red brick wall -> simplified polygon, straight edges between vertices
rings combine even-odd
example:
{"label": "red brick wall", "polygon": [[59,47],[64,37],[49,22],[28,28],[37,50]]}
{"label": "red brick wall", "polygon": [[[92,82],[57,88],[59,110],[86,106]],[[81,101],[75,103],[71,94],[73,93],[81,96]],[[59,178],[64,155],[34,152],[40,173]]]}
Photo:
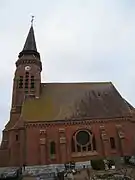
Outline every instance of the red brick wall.
{"label": "red brick wall", "polygon": [[17,166],[19,165],[19,163],[20,153],[19,155],[20,142],[18,141],[16,141],[16,136],[17,132],[14,130],[13,130],[8,133],[10,133],[9,136],[9,143],[8,147],[10,152],[9,163],[10,166],[14,166],[12,165]]}
{"label": "red brick wall", "polygon": [[0,167],[4,167],[8,166],[9,160],[9,150],[7,149],[0,149]]}
{"label": "red brick wall", "polygon": [[[114,137],[115,139],[116,144],[116,148],[115,150],[111,150],[109,140],[105,141],[105,145],[101,139],[101,132],[100,127],[103,123],[91,123],[91,125],[72,125],[68,126],[60,125],[56,125],[44,128],[39,126],[32,126],[27,128],[26,131],[26,161],[28,165],[42,164],[59,163],[63,163],[67,161],[73,160],[78,161],[82,161],[97,157],[103,157],[106,155],[110,157],[113,156],[129,155],[133,155],[134,154],[135,144],[133,143],[134,135],[134,124],[131,123],[127,121],[119,122],[120,121],[116,122],[107,121],[109,122],[103,124],[105,129],[107,138]],[[95,136],[96,137],[97,153],[96,155],[90,155],[82,157],[72,157],[71,148],[71,140],[73,133],[79,129],[81,128],[86,128],[90,129]],[[49,149],[49,145],[51,140],[55,141],[57,145],[56,150],[57,152],[55,158],[53,159],[50,158]],[[122,126],[122,130],[124,134],[124,139],[120,140],[117,130],[116,124],[121,124]],[[65,137],[66,139],[66,143],[60,143],[60,137]],[[64,128],[66,132],[60,132],[60,128]],[[40,141],[41,137],[43,141],[43,137],[44,139],[43,143]],[[103,144],[105,147],[103,149]]]}
{"label": "red brick wall", "polygon": [[[23,102],[24,98],[25,90],[27,90],[23,87],[22,89],[17,88],[17,82],[20,76],[23,76],[25,79],[25,72],[26,74],[25,68],[26,64],[22,64],[19,66],[18,67],[15,72],[15,75],[13,87],[12,100],[12,107],[18,105],[16,106],[21,106]],[[35,91],[34,95],[39,97],[40,91],[41,77],[41,73],[39,68],[40,67],[34,64],[30,64],[31,68],[30,72],[29,70],[30,76],[33,75],[34,75],[35,83]],[[26,89],[30,91],[30,87],[29,89]],[[25,57],[28,58],[30,57]],[[25,85],[25,80],[24,83]]]}
{"label": "red brick wall", "polygon": [[[98,122],[91,122],[90,125],[81,124],[65,125],[53,125],[47,126],[39,124],[39,123],[31,125],[26,126],[26,130],[10,130],[8,148],[0,150],[0,166],[18,166],[24,163],[28,165],[38,165],[58,163],[64,163],[71,160],[78,161],[83,161],[88,160],[94,158],[100,158],[105,156],[110,157],[114,156],[133,155],[135,154],[135,137],[134,132],[135,124],[129,121],[112,121],[108,120],[110,121],[104,123]],[[78,153],[71,153],[71,139],[73,134],[80,129],[89,129],[95,135],[96,141],[96,146],[97,148],[96,153],[91,153],[87,154],[83,153],[80,157]],[[55,140],[56,146],[56,154],[52,159],[50,156],[50,142]],[[105,140],[108,138],[113,137],[115,138],[116,146],[116,150],[111,150],[110,144],[109,140]],[[102,140],[101,138],[101,134],[103,128],[105,130],[104,134],[106,134]],[[19,135],[19,142],[15,138],[17,132]],[[118,130],[121,134],[121,138],[119,137]],[[121,124],[121,127],[117,126]]]}

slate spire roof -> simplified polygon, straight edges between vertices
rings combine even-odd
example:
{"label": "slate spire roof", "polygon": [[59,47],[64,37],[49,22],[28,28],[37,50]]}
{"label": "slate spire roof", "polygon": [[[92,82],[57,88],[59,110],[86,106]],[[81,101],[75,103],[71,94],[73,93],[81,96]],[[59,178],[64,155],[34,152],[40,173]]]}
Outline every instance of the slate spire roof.
{"label": "slate spire roof", "polygon": [[33,25],[31,25],[30,29],[25,42],[23,49],[20,53],[19,56],[19,58],[23,56],[24,55],[29,55],[27,54],[31,55],[34,55],[40,59],[40,55],[37,51],[36,42],[35,38]]}
{"label": "slate spire roof", "polygon": [[36,43],[35,38],[33,26],[31,26],[27,37],[26,40],[26,41],[24,45],[23,51],[29,51],[29,50],[33,51],[37,51]]}

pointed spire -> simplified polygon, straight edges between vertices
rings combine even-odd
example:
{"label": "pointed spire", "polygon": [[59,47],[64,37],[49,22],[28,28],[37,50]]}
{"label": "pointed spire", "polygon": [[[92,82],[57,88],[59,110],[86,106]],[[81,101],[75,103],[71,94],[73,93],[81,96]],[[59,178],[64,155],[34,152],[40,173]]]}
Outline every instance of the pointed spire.
{"label": "pointed spire", "polygon": [[23,51],[30,51],[28,50],[33,51],[37,51],[35,38],[34,33],[34,31],[33,26],[31,26],[27,37],[26,41],[24,45]]}
{"label": "pointed spire", "polygon": [[32,16],[31,25],[28,35],[26,39],[26,41],[23,48],[22,52],[20,52],[19,57],[19,58],[24,55],[28,54],[32,54],[37,56],[40,57],[39,53],[37,51],[36,43],[35,38],[33,24],[34,16]]}

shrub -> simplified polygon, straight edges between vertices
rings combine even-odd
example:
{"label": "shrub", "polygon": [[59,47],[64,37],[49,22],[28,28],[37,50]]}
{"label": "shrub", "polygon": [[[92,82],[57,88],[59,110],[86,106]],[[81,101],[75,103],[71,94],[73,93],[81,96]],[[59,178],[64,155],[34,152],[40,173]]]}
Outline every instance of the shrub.
{"label": "shrub", "polygon": [[130,164],[129,160],[130,160],[131,157],[129,156],[125,156],[124,159],[125,164]]}
{"label": "shrub", "polygon": [[113,165],[111,166],[115,165],[115,161],[111,159],[109,160],[108,160],[110,165]]}
{"label": "shrub", "polygon": [[91,160],[91,165],[94,170],[104,170],[105,169],[105,165],[103,160],[101,159],[97,160]]}
{"label": "shrub", "polygon": [[112,159],[108,160],[108,164],[109,170],[114,164],[115,166],[115,164],[114,160],[110,160]]}

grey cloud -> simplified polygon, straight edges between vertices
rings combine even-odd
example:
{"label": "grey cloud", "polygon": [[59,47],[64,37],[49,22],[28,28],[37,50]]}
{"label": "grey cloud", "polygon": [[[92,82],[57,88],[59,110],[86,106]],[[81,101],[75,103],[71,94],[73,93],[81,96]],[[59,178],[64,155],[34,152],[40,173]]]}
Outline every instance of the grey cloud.
{"label": "grey cloud", "polygon": [[15,67],[14,63],[17,59],[17,55],[22,49],[30,24],[30,15],[34,14],[36,16],[35,27],[35,32],[39,50],[41,54],[43,65],[43,81],[112,81],[125,98],[126,97],[135,106],[134,91],[135,73],[134,69],[135,65],[135,55],[134,51],[135,45],[135,35],[134,37],[135,27],[134,23],[135,15],[135,1],[121,0],[119,1],[115,0],[111,1],[105,0],[102,1],[98,0],[56,0],[41,0],[40,3],[37,1],[19,1],[15,0],[13,1],[2,1],[6,2],[0,6],[0,20],[1,24],[0,29],[0,47],[1,53],[0,80],[2,87],[0,90],[0,105],[1,109],[0,128],[1,130],[8,119],[11,100],[12,80]]}

